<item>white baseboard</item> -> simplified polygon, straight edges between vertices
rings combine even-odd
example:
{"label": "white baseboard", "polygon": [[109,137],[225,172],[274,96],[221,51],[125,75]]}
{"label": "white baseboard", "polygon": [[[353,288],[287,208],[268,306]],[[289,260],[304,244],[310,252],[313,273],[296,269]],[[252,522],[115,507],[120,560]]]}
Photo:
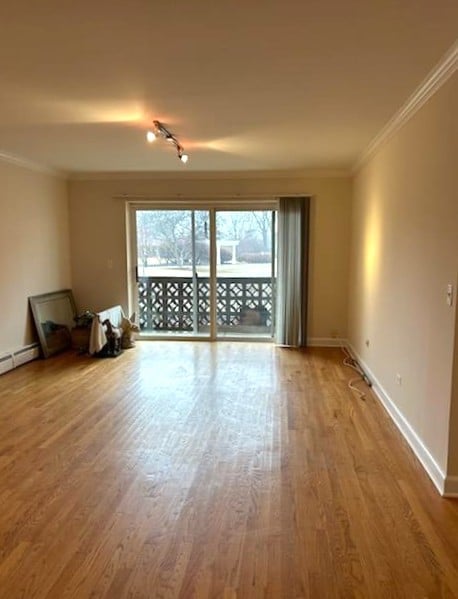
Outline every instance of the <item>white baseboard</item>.
{"label": "white baseboard", "polygon": [[11,352],[7,352],[0,356],[0,375],[5,373],[15,368],[33,360],[39,357],[40,353],[38,344],[34,343]]}
{"label": "white baseboard", "polygon": [[307,345],[311,347],[340,347],[347,344],[346,340],[338,338],[328,338],[324,337],[322,338],[316,338],[312,337],[307,339]]}
{"label": "white baseboard", "polygon": [[414,429],[390,397],[369,367],[360,357],[351,344],[348,343],[347,347],[363,369],[372,383],[372,387],[376,395],[388,413],[424,468],[441,495],[453,496],[453,492],[452,487],[458,493],[458,477],[448,477],[455,480],[449,480],[450,490],[446,487],[446,476]]}

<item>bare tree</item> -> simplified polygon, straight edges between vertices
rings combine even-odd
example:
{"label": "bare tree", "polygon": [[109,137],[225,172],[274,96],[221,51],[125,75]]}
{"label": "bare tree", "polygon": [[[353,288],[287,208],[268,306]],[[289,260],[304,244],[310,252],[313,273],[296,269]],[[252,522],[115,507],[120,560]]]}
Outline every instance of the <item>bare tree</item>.
{"label": "bare tree", "polygon": [[[146,210],[137,212],[137,240],[139,260],[146,266],[150,257],[156,257],[167,264],[182,266],[190,262],[192,257],[192,241],[191,210]],[[195,211],[196,233],[196,262],[205,261],[205,253],[208,257],[208,211]]]}
{"label": "bare tree", "polygon": [[261,235],[263,244],[263,251],[269,251],[271,248],[272,217],[272,211],[262,210],[264,211],[255,211],[251,212],[252,218],[256,224],[257,228]]}

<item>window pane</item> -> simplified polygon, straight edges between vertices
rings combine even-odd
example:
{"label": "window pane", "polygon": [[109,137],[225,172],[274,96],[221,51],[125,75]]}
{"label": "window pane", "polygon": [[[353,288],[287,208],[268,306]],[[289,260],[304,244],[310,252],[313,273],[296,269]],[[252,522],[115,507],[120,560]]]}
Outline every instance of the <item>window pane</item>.
{"label": "window pane", "polygon": [[217,211],[216,217],[217,303],[217,331],[219,336],[229,335],[252,336],[272,336],[272,329],[274,305],[272,229],[272,211]]}
{"label": "window pane", "polygon": [[209,334],[210,316],[209,255],[208,211],[174,210],[138,210],[136,214],[137,240],[138,287],[139,319],[141,330],[150,334]]}

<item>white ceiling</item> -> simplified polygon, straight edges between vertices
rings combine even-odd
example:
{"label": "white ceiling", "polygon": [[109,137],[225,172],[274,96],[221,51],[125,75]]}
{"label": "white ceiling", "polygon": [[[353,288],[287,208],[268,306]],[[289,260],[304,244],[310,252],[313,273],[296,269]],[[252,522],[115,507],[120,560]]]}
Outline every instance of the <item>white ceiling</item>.
{"label": "white ceiling", "polygon": [[[1,0],[0,13],[0,152],[15,156],[70,173],[116,171],[206,171],[279,170],[311,168],[349,168],[377,134],[453,44],[458,34],[458,0],[244,0],[219,2],[215,0],[91,0]],[[159,119],[174,133],[190,155],[189,164],[183,166],[170,146],[160,140],[148,146],[144,134],[153,119]]]}

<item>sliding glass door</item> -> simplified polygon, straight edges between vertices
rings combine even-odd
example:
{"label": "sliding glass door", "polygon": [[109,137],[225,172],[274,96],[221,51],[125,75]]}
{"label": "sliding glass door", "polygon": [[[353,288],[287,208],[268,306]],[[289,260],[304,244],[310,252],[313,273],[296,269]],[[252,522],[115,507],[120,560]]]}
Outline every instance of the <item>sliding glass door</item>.
{"label": "sliding glass door", "polygon": [[275,292],[275,210],[171,209],[152,209],[146,208],[133,208],[135,269],[135,281],[132,285],[131,297],[138,313],[141,332],[144,336],[167,336],[218,338],[272,338],[274,334]]}
{"label": "sliding glass door", "polygon": [[149,210],[136,210],[137,268],[136,266],[137,300],[141,332],[158,335],[179,335],[210,336],[210,326],[209,267],[210,263],[209,212],[200,210]]}
{"label": "sliding glass door", "polygon": [[216,263],[217,337],[233,336],[244,337],[272,337],[274,333],[275,292],[275,212],[267,210],[245,211],[224,210],[216,212]]}

